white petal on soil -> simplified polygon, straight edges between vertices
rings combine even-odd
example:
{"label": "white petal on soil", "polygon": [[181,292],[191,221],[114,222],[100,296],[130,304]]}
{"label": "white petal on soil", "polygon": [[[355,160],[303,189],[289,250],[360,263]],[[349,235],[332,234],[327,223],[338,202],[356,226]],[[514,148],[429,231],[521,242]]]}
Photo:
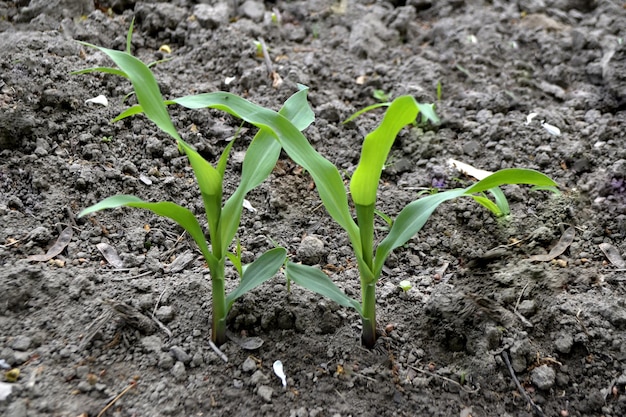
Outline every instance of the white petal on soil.
{"label": "white petal on soil", "polygon": [[559,128],[557,127],[544,122],[542,122],[542,126],[546,131],[552,135],[556,136],[560,136],[561,132]]}
{"label": "white petal on soil", "polygon": [[492,172],[484,170],[478,169],[470,165],[454,159],[449,159],[448,162],[451,166],[455,168],[462,173],[475,178],[478,180],[481,180],[492,174]]}
{"label": "white petal on soil", "polygon": [[243,203],[243,207],[247,209],[247,210],[251,212],[255,212],[258,210],[252,206],[250,202],[246,199],[244,199]]}
{"label": "white petal on soil", "polygon": [[226,77],[224,81],[225,85],[229,85],[237,78],[235,77]]}
{"label": "white petal on soil", "polygon": [[96,97],[91,99],[86,100],[85,103],[87,104],[89,103],[100,104],[104,106],[108,106],[108,102],[107,98],[103,95],[100,95]]}
{"label": "white petal on soil", "polygon": [[11,393],[12,389],[12,385],[8,383],[2,382],[0,382],[0,401],[2,401],[6,400]]}
{"label": "white petal on soil", "polygon": [[152,181],[148,176],[144,174],[140,174],[139,178],[144,184],[148,185],[152,185],[153,182]]}
{"label": "white petal on soil", "polygon": [[281,361],[279,360],[278,360],[273,363],[273,368],[274,372],[281,380],[283,386],[285,389],[287,385],[286,376],[283,369],[283,365]]}
{"label": "white petal on soil", "polygon": [[529,125],[532,121],[538,114],[533,112],[532,113],[528,114],[526,120],[526,125]]}
{"label": "white petal on soil", "polygon": [[0,368],[7,370],[11,368],[11,367],[4,359],[0,359]]}

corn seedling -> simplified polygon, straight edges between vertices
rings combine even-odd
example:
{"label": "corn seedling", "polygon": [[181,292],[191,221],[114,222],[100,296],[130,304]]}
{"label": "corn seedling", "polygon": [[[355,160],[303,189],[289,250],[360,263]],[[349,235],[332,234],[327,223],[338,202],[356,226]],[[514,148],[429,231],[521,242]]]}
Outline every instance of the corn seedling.
{"label": "corn seedling", "polygon": [[[175,139],[180,150],[185,153],[191,165],[200,190],[206,213],[210,243],[206,240],[204,231],[199,222],[190,210],[172,202],[146,202],[132,195],[119,195],[108,198],[82,211],[80,217],[105,209],[127,206],[150,210],[158,215],[170,218],[186,230],[198,246],[208,265],[212,283],[212,339],[218,346],[226,341],[226,315],[236,299],[271,278],[282,266],[286,257],[286,249],[278,247],[267,251],[247,267],[240,265],[241,251],[239,243],[234,253],[229,253],[228,248],[235,236],[240,222],[245,195],[268,177],[275,165],[281,150],[280,144],[262,123],[256,122],[261,128],[249,145],[243,161],[240,183],[234,192],[222,205],[224,176],[227,162],[234,140],[225,147],[215,168],[179,136],[165,106],[177,101],[164,101],[155,78],[150,68],[130,53],[132,23],[128,33],[126,51],[122,52],[84,43],[103,52],[116,64],[117,68],[99,67],[77,72],[84,73],[97,71],[125,77],[131,82],[139,104],[124,111],[114,121],[142,113],[160,129]],[[291,97],[274,117],[287,124],[298,133],[312,122],[314,116],[306,101],[306,90],[302,90]],[[227,295],[225,289],[225,261],[229,257],[242,277],[239,285]],[[217,99],[206,106],[233,112],[225,105],[235,97],[226,93],[212,95]],[[199,98],[187,97],[185,102],[198,103]]]}
{"label": "corn seedling", "polygon": [[286,268],[287,275],[293,282],[328,297],[341,305],[353,307],[362,317],[362,343],[367,347],[373,347],[376,340],[376,285],[386,260],[393,250],[403,245],[417,233],[440,204],[459,197],[475,197],[486,191],[492,191],[505,184],[528,184],[538,186],[555,187],[556,183],[540,172],[526,169],[502,169],[466,188],[449,190],[425,196],[410,203],[402,209],[393,221],[386,237],[376,246],[374,240],[374,220],[378,186],[385,160],[398,133],[404,126],[414,123],[421,111],[432,121],[438,121],[431,105],[421,106],[412,96],[400,96],[390,103],[381,124],[365,137],[359,163],[351,178],[349,186],[356,213],[356,223],[353,219],[341,177],[335,167],[311,148],[301,149],[299,154],[292,153],[283,145],[289,155],[298,163],[308,163],[307,169],[314,179],[321,198],[328,212],[347,233],[356,257],[360,276],[361,292],[360,301],[350,298],[322,271],[313,267],[288,262]]}

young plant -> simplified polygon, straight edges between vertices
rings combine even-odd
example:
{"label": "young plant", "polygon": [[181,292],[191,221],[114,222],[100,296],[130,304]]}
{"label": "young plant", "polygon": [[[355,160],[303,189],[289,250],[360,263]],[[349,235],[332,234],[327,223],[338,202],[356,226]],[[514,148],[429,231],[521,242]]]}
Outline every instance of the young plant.
{"label": "young plant", "polygon": [[[323,164],[306,167],[315,180],[322,200],[328,212],[347,232],[353,248],[360,274],[361,294],[360,302],[347,296],[320,270],[313,267],[287,262],[286,273],[293,282],[328,297],[342,305],[353,307],[362,317],[362,343],[367,347],[372,347],[376,340],[376,285],[386,260],[393,250],[404,244],[420,230],[437,207],[444,202],[459,197],[475,197],[486,191],[499,190],[499,186],[506,184],[528,184],[538,186],[553,187],[557,184],[542,173],[526,169],[502,169],[464,189],[454,189],[426,196],[410,203],[402,209],[393,221],[386,237],[376,246],[374,239],[374,220],[378,186],[385,160],[398,133],[405,126],[414,122],[424,108],[410,96],[403,96],[395,99],[390,105],[380,125],[365,138],[359,163],[350,181],[350,190],[356,213],[356,223],[352,218],[343,184],[336,168]],[[321,158],[313,149],[308,149],[300,155],[289,155],[298,163]],[[426,116],[433,121],[437,120],[431,107],[426,107]]]}
{"label": "young plant", "polygon": [[[286,249],[278,247],[267,251],[247,267],[240,265],[241,251],[239,243],[234,254],[227,251],[234,238],[240,223],[244,199],[247,193],[267,178],[274,167],[281,151],[281,145],[267,129],[260,130],[249,145],[243,161],[240,182],[233,194],[222,205],[224,176],[228,158],[234,142],[230,142],[223,151],[215,168],[179,136],[169,115],[164,101],[155,78],[149,67],[129,53],[132,24],[127,36],[127,50],[123,52],[83,43],[104,52],[119,68],[98,67],[77,72],[82,73],[98,71],[121,76],[130,79],[139,104],[123,112],[114,121],[142,112],[163,131],[175,139],[180,150],[186,154],[198,183],[206,213],[210,243],[206,240],[203,228],[190,210],[172,202],[146,202],[132,195],[119,195],[108,198],[82,211],[80,217],[105,209],[124,206],[142,208],[173,220],[186,230],[198,246],[208,265],[212,284],[212,339],[218,346],[226,341],[226,315],[236,299],[264,282],[276,274],[286,259]],[[287,100],[279,113],[298,133],[312,122],[314,116],[306,101],[306,90],[297,93]],[[225,261],[228,257],[233,261],[241,278],[238,286],[226,296],[225,287]],[[223,95],[225,101],[230,95]]]}
{"label": "young plant", "polygon": [[[376,195],[383,166],[396,136],[403,127],[413,123],[420,113],[435,122],[439,121],[431,105],[419,105],[412,96],[401,96],[391,103],[379,127],[365,137],[360,162],[351,178],[350,189],[358,220],[353,219],[342,177],[337,167],[317,152],[294,124],[298,119],[296,114],[291,119],[294,123],[277,113],[229,93],[219,92],[183,97],[172,101],[193,110],[208,107],[223,110],[272,134],[289,156],[313,177],[318,193],[328,213],[347,233],[356,257],[360,275],[361,289],[361,300],[355,300],[349,297],[320,269],[287,261],[285,270],[288,280],[331,299],[341,305],[354,308],[362,318],[362,344],[372,348],[376,339],[376,302],[375,289],[385,261],[394,249],[404,244],[420,230],[437,207],[444,202],[459,197],[470,197],[506,184],[527,184],[543,187],[553,187],[557,184],[542,173],[526,169],[506,169],[496,172],[467,188],[450,190],[426,196],[409,204],[403,208],[393,221],[387,235],[378,245],[374,246],[374,222]],[[305,102],[299,111],[306,114],[311,111]],[[296,94],[305,94],[305,89]]]}

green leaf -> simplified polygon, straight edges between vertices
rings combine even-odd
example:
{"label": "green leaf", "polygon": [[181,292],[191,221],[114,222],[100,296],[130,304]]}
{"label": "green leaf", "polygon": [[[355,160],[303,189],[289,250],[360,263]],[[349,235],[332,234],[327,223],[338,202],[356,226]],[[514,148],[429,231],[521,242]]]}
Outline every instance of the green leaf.
{"label": "green leaf", "polygon": [[389,105],[392,103],[386,102],[382,103],[376,103],[372,105],[366,107],[354,113],[345,120],[341,124],[346,124],[352,121],[360,116],[365,113],[378,108],[391,106]]}
{"label": "green leaf", "polygon": [[135,18],[133,17],[127,33],[126,44],[126,53],[130,55],[132,53],[131,49],[132,41],[132,35],[134,26]]}
{"label": "green leaf", "polygon": [[78,70],[70,72],[71,75],[77,75],[90,73],[95,72],[99,72],[106,73],[119,76],[126,78],[128,77],[126,73],[120,70],[115,68],[105,67],[95,67],[91,68],[79,70]]}
{"label": "green leaf", "polygon": [[429,103],[431,104],[417,103],[418,107],[423,121],[427,120],[434,124],[439,124],[440,120],[435,111],[435,104]]}
{"label": "green leaf", "polygon": [[537,186],[558,186],[555,182],[546,175],[534,170],[528,169],[511,168],[500,170],[479,181],[466,189],[466,194],[472,194],[484,191],[507,184],[527,184]]}
{"label": "green leaf", "polygon": [[311,266],[299,264],[291,262],[287,262],[286,267],[286,273],[288,278],[299,285],[314,292],[330,299],[334,301],[341,306],[354,308],[362,316],[362,309],[359,302],[349,297],[338,287],[334,283],[324,272]]}
{"label": "green leaf", "polygon": [[266,252],[252,263],[248,265],[241,279],[240,284],[237,288],[227,295],[226,300],[226,305],[229,310],[233,302],[244,294],[257,287],[275,275],[283,264],[286,258],[287,252],[284,248],[274,248]]}
{"label": "green leaf", "polygon": [[112,121],[112,123],[119,121],[128,117],[143,113],[143,109],[140,105],[136,105],[127,109],[121,113],[115,118]]}
{"label": "green leaf", "polygon": [[[226,244],[232,241],[240,222],[243,201],[247,193],[267,178],[275,166],[281,151],[281,144],[276,140],[274,135],[266,130],[260,130],[249,146],[244,158],[240,183],[234,193],[227,201],[224,206],[223,212],[230,215],[222,220],[220,233],[222,241]],[[279,113],[291,121],[296,128],[302,130],[309,126],[314,119],[314,115],[306,99],[308,90],[304,89],[294,94],[284,104]]]}
{"label": "green leaf", "polygon": [[117,195],[105,199],[96,204],[89,207],[80,212],[78,217],[82,217],[100,210],[116,208],[124,206],[147,209],[158,215],[172,219],[187,231],[197,244],[207,261],[216,259],[210,252],[202,229],[196,218],[190,210],[171,202],[160,202],[154,203],[146,202],[137,197],[130,195]]}
{"label": "green leaf", "polygon": [[498,186],[489,190],[489,192],[493,195],[496,205],[500,212],[502,216],[508,216],[510,213],[510,207],[507,199],[503,192]]}
{"label": "green leaf", "polygon": [[395,99],[389,107],[380,125],[365,138],[362,149],[359,163],[351,179],[350,188],[352,199],[356,205],[367,206],[375,204],[379,181],[384,164],[398,133],[402,128],[415,120],[419,110],[415,99],[411,96],[402,96]]}
{"label": "green leaf", "polygon": [[490,199],[483,195],[472,195],[472,197],[476,202],[484,207],[490,211],[494,216],[499,217],[503,216],[504,214],[500,209],[497,204],[490,200]]}
{"label": "green leaf", "polygon": [[410,203],[402,209],[396,218],[387,236],[380,243],[377,248],[374,260],[374,273],[375,277],[379,277],[385,261],[391,252],[396,248],[401,246],[414,236],[423,226],[428,220],[436,208],[445,201],[465,195],[465,190],[461,189],[456,189],[429,195],[420,199]]}
{"label": "green leaf", "polygon": [[342,178],[336,167],[316,151],[295,125],[285,117],[271,110],[261,107],[233,94],[223,92],[202,94],[184,97],[174,100],[177,103],[187,108],[196,109],[208,107],[222,110],[246,121],[273,135],[292,159],[310,173],[314,180],[319,194],[327,210],[333,219],[348,232],[354,247],[360,247],[360,239],[358,235],[358,228],[351,215]]}
{"label": "green leaf", "polygon": [[148,118],[152,121],[162,130],[170,135],[177,140],[181,139],[170,118],[154,75],[148,67],[140,60],[126,52],[118,51],[81,42],[83,44],[98,49],[110,57],[120,69],[129,79],[133,85],[139,104]]}
{"label": "green leaf", "polygon": [[220,260],[224,255],[225,246],[229,243],[221,241],[219,235],[219,226],[221,218],[222,208],[222,185],[223,178],[217,170],[188,144],[180,138],[178,141],[179,146],[186,154],[192,166],[201,194],[206,212],[206,216],[208,223],[214,255]]}
{"label": "green leaf", "polygon": [[376,251],[374,263],[374,269],[375,277],[379,276],[385,261],[391,252],[396,248],[404,244],[422,228],[437,207],[444,202],[456,198],[486,191],[507,184],[526,184],[540,186],[557,186],[555,182],[545,175],[537,171],[526,169],[518,169],[514,168],[499,170],[480,181],[465,189],[458,189],[442,192],[419,199],[407,205],[398,215],[388,235],[379,245]]}

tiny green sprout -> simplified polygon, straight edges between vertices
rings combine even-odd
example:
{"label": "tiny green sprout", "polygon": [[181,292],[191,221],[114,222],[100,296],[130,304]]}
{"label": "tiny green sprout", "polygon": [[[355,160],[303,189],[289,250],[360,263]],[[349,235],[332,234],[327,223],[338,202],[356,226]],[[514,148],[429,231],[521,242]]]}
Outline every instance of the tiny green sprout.
{"label": "tiny green sprout", "polygon": [[277,10],[273,10],[271,14],[271,22],[276,25],[279,25],[281,20],[280,15],[280,14]]}
{"label": "tiny green sprout", "polygon": [[410,281],[408,280],[401,280],[398,285],[405,293],[409,291],[412,287],[412,285]]}
{"label": "tiny green sprout", "polygon": [[382,90],[378,89],[373,91],[373,97],[381,102],[389,102],[391,97]]}
{"label": "tiny green sprout", "polygon": [[113,136],[104,136],[101,138],[101,142],[105,143],[109,143],[113,140]]}
{"label": "tiny green sprout", "polygon": [[436,93],[437,101],[440,102],[442,98],[442,85],[441,81],[438,81],[437,84],[436,89]]}
{"label": "tiny green sprout", "polygon": [[[113,120],[116,121],[142,113],[162,131],[172,137],[176,142],[180,151],[186,155],[196,178],[205,210],[209,241],[206,237],[205,231],[191,210],[171,202],[147,202],[131,195],[119,195],[107,198],[79,212],[79,218],[104,209],[111,209],[125,206],[146,209],[175,221],[192,237],[206,261],[210,272],[212,287],[212,341],[219,346],[226,341],[226,316],[236,299],[260,285],[275,275],[285,262],[287,251],[281,247],[276,247],[265,252],[249,265],[241,265],[241,247],[238,242],[234,254],[227,251],[238,230],[246,194],[265,180],[271,173],[281,152],[281,145],[274,136],[296,136],[313,121],[314,115],[306,100],[307,89],[303,88],[286,101],[278,113],[257,106],[233,94],[222,92],[195,95],[164,101],[154,75],[148,66],[131,54],[130,49],[133,24],[131,24],[127,37],[127,51],[118,51],[83,43],[104,53],[116,64],[117,68],[100,67],[74,72],[80,74],[96,71],[121,76],[130,80],[139,104],[128,109]],[[248,146],[242,163],[240,181],[232,195],[224,201],[223,195],[225,171],[234,140],[225,147],[215,166],[205,159],[179,135],[167,111],[167,105],[177,104],[191,109],[210,108],[220,109],[261,128]],[[225,274],[225,259],[231,259],[241,278],[239,284],[234,290],[226,295]]]}
{"label": "tiny green sprout", "polygon": [[257,41],[253,41],[254,44],[256,49],[256,57],[259,58],[263,58],[265,54],[264,55],[263,45],[261,42]]}

